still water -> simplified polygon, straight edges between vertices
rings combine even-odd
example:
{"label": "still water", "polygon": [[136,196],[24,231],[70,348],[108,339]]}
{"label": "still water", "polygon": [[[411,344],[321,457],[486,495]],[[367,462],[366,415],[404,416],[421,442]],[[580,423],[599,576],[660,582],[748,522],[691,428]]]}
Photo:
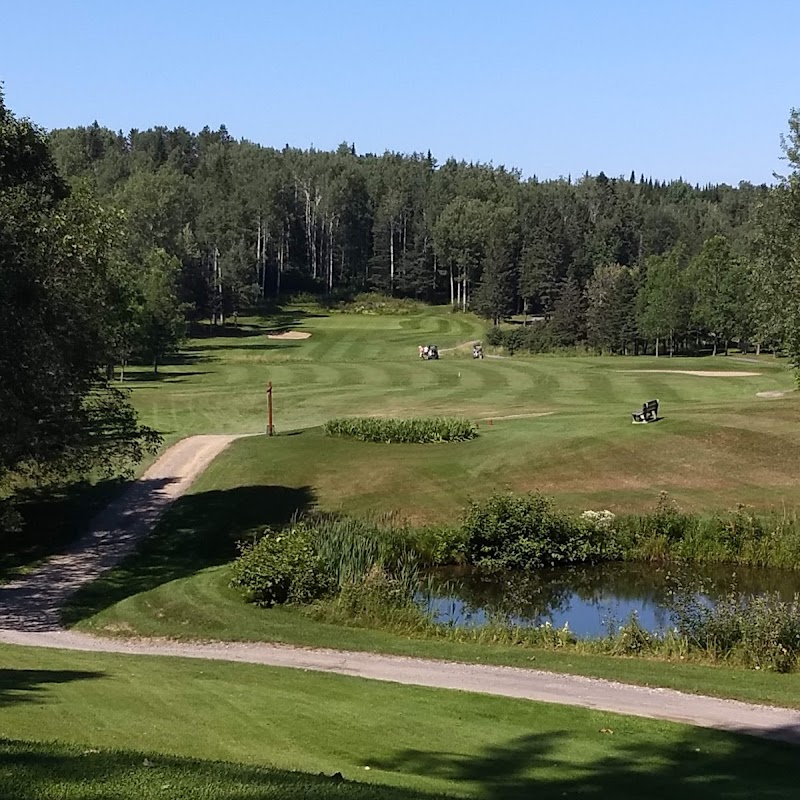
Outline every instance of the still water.
{"label": "still water", "polygon": [[652,632],[665,630],[671,623],[670,607],[677,594],[688,593],[712,603],[732,591],[746,595],[777,594],[784,600],[792,600],[800,590],[800,571],[736,567],[729,565],[660,565],[636,563],[612,563],[599,565],[536,570],[524,572],[486,572],[469,568],[441,570],[429,575],[419,597],[437,622],[459,626],[479,626],[498,620],[517,625],[535,626],[549,622],[558,628],[568,623],[570,630],[579,637],[601,636],[624,621],[632,612],[636,612],[643,627]]}

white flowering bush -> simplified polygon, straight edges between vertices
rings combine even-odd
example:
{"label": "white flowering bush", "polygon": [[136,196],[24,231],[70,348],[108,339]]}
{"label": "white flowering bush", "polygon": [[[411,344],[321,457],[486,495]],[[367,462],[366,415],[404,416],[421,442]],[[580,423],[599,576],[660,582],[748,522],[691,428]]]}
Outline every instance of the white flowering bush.
{"label": "white flowering bush", "polygon": [[581,519],[586,523],[595,529],[600,530],[609,530],[613,529],[616,516],[608,510],[597,511],[591,510],[586,510],[581,515]]}

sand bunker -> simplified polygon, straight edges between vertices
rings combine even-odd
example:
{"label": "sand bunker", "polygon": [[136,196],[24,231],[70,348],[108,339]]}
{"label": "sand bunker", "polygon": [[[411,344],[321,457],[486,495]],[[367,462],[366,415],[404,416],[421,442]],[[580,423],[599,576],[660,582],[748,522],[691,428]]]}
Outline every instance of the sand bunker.
{"label": "sand bunker", "polygon": [[268,339],[279,340],[302,340],[310,337],[312,333],[299,331],[289,331],[281,333],[268,334]]}
{"label": "sand bunker", "polygon": [[757,397],[766,398],[778,398],[783,397],[795,390],[787,390],[783,391],[779,390],[772,390],[768,391],[757,392],[756,395]]}
{"label": "sand bunker", "polygon": [[675,374],[688,375],[700,377],[756,377],[761,375],[761,373],[751,372],[723,371],[725,370],[709,371],[666,369],[646,369],[644,370],[621,370],[621,372],[634,373],[654,373]]}

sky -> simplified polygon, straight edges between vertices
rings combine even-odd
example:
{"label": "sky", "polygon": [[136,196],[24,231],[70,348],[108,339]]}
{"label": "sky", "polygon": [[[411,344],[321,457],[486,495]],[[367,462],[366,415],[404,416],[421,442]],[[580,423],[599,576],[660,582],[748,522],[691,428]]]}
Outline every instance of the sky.
{"label": "sky", "polygon": [[354,143],[358,152],[431,152],[440,162],[449,157],[519,168],[526,177],[550,178],[603,171],[610,176],[644,174],[660,179],[683,178],[691,182],[769,182],[782,169],[780,139],[792,106],[800,106],[800,72],[797,68],[795,35],[800,28],[800,3],[795,0],[488,0],[385,0],[280,0],[210,0],[115,3],[104,0],[0,0],[0,75],[9,109],[49,129],[97,122],[115,130],[182,125],[192,130],[224,124],[232,135],[270,146],[334,148],[341,142]]}

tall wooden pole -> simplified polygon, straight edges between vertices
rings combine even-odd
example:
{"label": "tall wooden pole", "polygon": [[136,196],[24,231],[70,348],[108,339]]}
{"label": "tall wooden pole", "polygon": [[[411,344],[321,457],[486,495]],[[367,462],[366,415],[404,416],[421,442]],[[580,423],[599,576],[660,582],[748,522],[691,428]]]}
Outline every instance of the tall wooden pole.
{"label": "tall wooden pole", "polygon": [[274,435],[273,418],[273,388],[271,380],[268,384],[267,392],[268,406],[268,420],[267,433],[270,437]]}

